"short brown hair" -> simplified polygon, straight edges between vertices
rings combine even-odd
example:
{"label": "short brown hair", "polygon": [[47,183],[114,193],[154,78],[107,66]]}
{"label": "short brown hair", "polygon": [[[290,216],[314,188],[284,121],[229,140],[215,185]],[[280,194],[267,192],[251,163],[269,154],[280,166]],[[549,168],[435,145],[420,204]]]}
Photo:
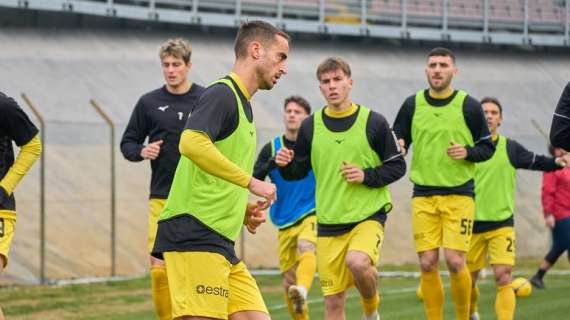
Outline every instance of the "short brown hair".
{"label": "short brown hair", "polygon": [[341,58],[337,57],[329,57],[319,64],[316,72],[316,76],[318,80],[320,80],[320,76],[325,73],[338,70],[342,70],[344,74],[350,78],[351,76],[351,70],[349,65],[346,61]]}
{"label": "short brown hair", "polygon": [[285,110],[288,104],[292,102],[295,103],[300,106],[305,110],[307,114],[311,114],[311,108],[309,102],[304,98],[298,95],[294,95],[287,97],[284,102],[284,110]]}
{"label": "short brown hair", "polygon": [[498,106],[500,114],[502,115],[502,110],[503,112],[502,106],[498,99],[494,97],[485,97],[480,101],[481,105],[485,103],[492,103]]}
{"label": "short brown hair", "polygon": [[191,56],[192,51],[189,43],[181,38],[177,38],[173,39],[168,39],[161,47],[159,53],[161,60],[169,56],[173,56],[173,57],[181,59],[187,64],[189,63]]}
{"label": "short brown hair", "polygon": [[248,45],[253,41],[259,41],[265,46],[274,40],[276,35],[281,36],[288,40],[291,39],[289,35],[271,24],[260,20],[254,20],[256,21],[246,22],[241,25],[239,29],[235,40],[234,47],[236,58],[246,56],[247,54]]}
{"label": "short brown hair", "polygon": [[446,56],[451,58],[453,63],[455,64],[456,60],[455,55],[451,50],[443,47],[435,47],[437,48],[433,48],[428,54],[427,57],[428,59],[433,56]]}

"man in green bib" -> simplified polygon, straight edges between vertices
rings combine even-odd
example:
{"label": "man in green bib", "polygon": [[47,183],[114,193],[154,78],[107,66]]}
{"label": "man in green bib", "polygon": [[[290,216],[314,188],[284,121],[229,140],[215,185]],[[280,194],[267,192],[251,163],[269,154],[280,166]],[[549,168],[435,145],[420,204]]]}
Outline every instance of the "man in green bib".
{"label": "man in green bib", "polygon": [[515,205],[516,169],[523,169],[541,171],[553,171],[563,168],[570,160],[570,156],[555,158],[536,154],[527,150],[516,141],[498,134],[498,128],[502,122],[502,106],[496,98],[485,97],[481,101],[493,142],[496,148],[492,158],[484,162],[477,163],[475,171],[475,200],[476,206],[474,221],[473,232],[467,257],[467,264],[472,276],[473,285],[470,308],[471,320],[478,320],[477,305],[479,293],[476,283],[480,270],[485,267],[487,255],[494,272],[497,292],[495,303],[495,309],[498,320],[513,320],[516,302],[514,292],[511,284],[513,267],[515,263],[515,235],[513,214]]}
{"label": "man in green bib", "polygon": [[392,206],[390,193],[387,186],[405,175],[405,162],[393,133],[384,117],[364,106],[353,103],[350,97],[353,82],[349,65],[341,58],[328,58],[319,65],[316,73],[321,92],[328,105],[307,118],[301,126],[294,150],[282,147],[276,155],[275,161],[284,179],[299,179],[304,177],[313,169],[316,185],[317,239],[317,265],[322,290],[325,297],[325,320],[345,320],[344,308],[347,289],[355,285],[360,294],[364,320],[379,319],[378,309],[380,298],[377,289],[377,264],[384,235],[384,225]]}
{"label": "man in green bib", "polygon": [[[252,234],[265,219],[265,210],[275,198],[275,186],[252,177],[256,146],[256,132],[250,100],[255,91],[271,89],[282,75],[286,74],[286,60],[289,48],[289,36],[270,24],[260,21],[251,21],[240,26],[235,42],[236,61],[230,74],[209,86],[201,96],[183,131],[179,147],[181,155],[167,201],[159,219],[157,235],[152,254],[157,257],[165,257],[172,304],[172,315],[174,319],[203,319],[264,320],[270,319],[268,312],[256,283],[244,264],[236,257],[234,245],[244,224]],[[249,192],[265,199],[256,203],[248,203]]]}
{"label": "man in green bib", "polygon": [[443,48],[435,48],[428,54],[425,72],[429,85],[429,89],[419,91],[405,100],[394,123],[394,130],[404,150],[409,149],[413,142],[413,153],[409,177],[414,184],[412,203],[412,220],[414,240],[419,259],[421,271],[421,286],[425,311],[428,320],[436,320],[443,319],[444,292],[439,272],[439,248],[443,247],[443,252],[450,274],[452,299],[455,305],[457,320],[468,320],[471,286],[471,278],[465,262],[472,228],[474,209],[474,181],[475,163],[490,159],[494,149],[480,103],[462,90],[454,90],[451,83],[458,70],[455,64],[455,55],[450,50]]}

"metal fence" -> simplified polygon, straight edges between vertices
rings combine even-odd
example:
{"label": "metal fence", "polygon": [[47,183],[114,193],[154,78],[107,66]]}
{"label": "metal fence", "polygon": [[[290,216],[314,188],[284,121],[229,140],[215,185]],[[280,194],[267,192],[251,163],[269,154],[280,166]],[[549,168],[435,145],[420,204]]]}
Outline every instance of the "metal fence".
{"label": "metal fence", "polygon": [[235,27],[244,21],[254,19],[265,19],[289,31],[298,32],[380,38],[405,39],[522,45],[557,46],[570,46],[570,0],[565,0],[0,0],[0,6],[16,8],[65,12],[150,21],[210,26]]}
{"label": "metal fence", "polygon": [[[16,231],[10,254],[9,268],[0,283],[51,283],[60,279],[143,275],[147,272],[148,256],[146,249],[150,166],[148,162],[134,163],[126,161],[119,152],[119,142],[126,123],[114,121],[95,100],[85,101],[85,112],[94,107],[100,117],[85,121],[61,121],[43,118],[41,103],[22,93],[22,106],[32,111],[31,117],[40,129],[44,153],[16,191],[18,219]],[[277,259],[276,230],[268,224],[253,238],[245,234],[235,243],[238,256],[258,268],[275,268]],[[267,141],[278,133],[278,129],[259,129],[258,134],[260,141]]]}

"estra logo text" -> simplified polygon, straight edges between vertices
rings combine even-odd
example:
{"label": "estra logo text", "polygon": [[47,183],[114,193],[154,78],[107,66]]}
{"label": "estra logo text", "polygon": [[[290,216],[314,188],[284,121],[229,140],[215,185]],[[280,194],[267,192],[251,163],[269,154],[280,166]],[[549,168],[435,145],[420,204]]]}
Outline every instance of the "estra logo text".
{"label": "estra logo text", "polygon": [[229,290],[225,288],[221,287],[223,286],[214,287],[203,285],[202,286],[201,284],[196,286],[196,291],[198,294],[202,294],[220,296],[228,298],[229,296]]}

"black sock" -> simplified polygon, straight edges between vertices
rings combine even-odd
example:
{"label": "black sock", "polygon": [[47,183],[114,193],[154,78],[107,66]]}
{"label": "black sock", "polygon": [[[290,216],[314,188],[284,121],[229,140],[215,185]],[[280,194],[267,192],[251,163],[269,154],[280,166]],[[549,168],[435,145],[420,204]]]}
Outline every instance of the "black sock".
{"label": "black sock", "polygon": [[536,276],[540,279],[542,279],[546,273],[546,270],[539,268],[536,274]]}

